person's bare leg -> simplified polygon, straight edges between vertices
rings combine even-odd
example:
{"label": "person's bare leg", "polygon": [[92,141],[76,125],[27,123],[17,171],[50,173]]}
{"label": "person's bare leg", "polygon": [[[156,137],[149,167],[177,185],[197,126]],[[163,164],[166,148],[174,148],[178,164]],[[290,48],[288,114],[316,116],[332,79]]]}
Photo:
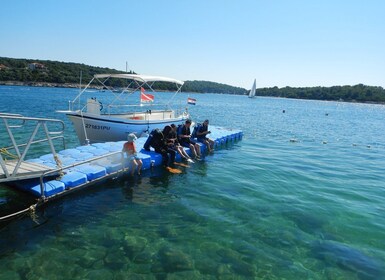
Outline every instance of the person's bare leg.
{"label": "person's bare leg", "polygon": [[198,156],[194,146],[193,144],[190,144],[190,149],[195,159],[197,156]]}

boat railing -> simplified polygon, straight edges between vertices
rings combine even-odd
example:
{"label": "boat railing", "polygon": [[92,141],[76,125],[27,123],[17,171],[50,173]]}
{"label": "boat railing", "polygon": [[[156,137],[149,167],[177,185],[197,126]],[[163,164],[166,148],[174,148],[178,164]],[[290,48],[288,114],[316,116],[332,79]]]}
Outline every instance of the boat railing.
{"label": "boat railing", "polygon": [[[163,119],[167,119],[171,118],[167,114],[173,110],[168,104],[160,103],[154,104],[110,104],[106,106],[105,115],[124,114],[132,114],[132,117],[143,116],[143,120],[151,120],[151,115],[157,113],[161,112],[163,116]],[[133,111],[119,111],[119,109],[124,108],[143,108],[147,106],[147,110],[139,111],[131,110]],[[78,111],[82,114],[87,112],[87,103]],[[70,102],[69,111],[73,110],[74,106],[71,100]],[[161,110],[160,107],[165,107]]]}
{"label": "boat railing", "polygon": [[[120,159],[122,163],[122,166],[124,166],[124,152],[122,151],[114,151],[116,152],[112,152],[86,160],[81,161],[67,166],[61,167],[43,172],[40,177],[40,185],[41,197],[44,201],[45,197],[45,183],[44,179],[55,175],[59,175],[58,181],[59,179],[60,181],[60,176],[64,175],[64,171],[82,165],[89,163],[96,162],[110,157],[110,158],[115,155],[120,155]],[[78,186],[77,189],[81,187],[82,186]],[[124,168],[122,168],[122,171],[124,171]]]}
{"label": "boat railing", "polygon": [[[167,108],[163,110],[167,110],[169,106],[159,103],[155,103],[157,104],[110,104],[106,106],[107,108],[107,112],[108,114],[112,114],[113,112],[111,111],[116,110],[117,110],[121,108],[143,108],[145,107],[149,109],[150,110],[153,108],[165,107]],[[133,113],[136,112],[138,111],[133,111]]]}
{"label": "boat railing", "polygon": [[[165,107],[164,111],[165,110],[172,110],[172,109],[168,103],[153,103],[149,104],[107,104],[109,105],[101,104],[107,109],[105,110],[107,114],[113,114],[112,110],[122,108],[132,108],[155,107]],[[82,105],[84,106],[79,106],[79,104],[76,106],[73,101],[69,101],[69,107],[68,111],[75,111],[75,107],[79,108],[78,110],[82,112],[86,112],[87,108],[87,104]]]}
{"label": "boat railing", "polygon": [[[0,113],[0,118],[9,138],[2,136],[1,143],[11,143],[7,146],[0,149],[0,165],[6,178],[11,179],[17,177],[19,169],[30,150],[33,144],[48,142],[52,154],[56,155],[55,147],[52,140],[61,139],[65,149],[64,133],[65,125],[63,121],[55,119],[27,117],[19,114]],[[6,166],[7,157],[11,157],[14,162],[15,160],[15,166],[12,172],[8,171],[7,164]],[[21,144],[16,141],[21,138],[29,138],[26,142]],[[36,138],[40,136],[42,130],[44,137],[39,139]],[[14,151],[16,155],[12,154],[10,150]]]}

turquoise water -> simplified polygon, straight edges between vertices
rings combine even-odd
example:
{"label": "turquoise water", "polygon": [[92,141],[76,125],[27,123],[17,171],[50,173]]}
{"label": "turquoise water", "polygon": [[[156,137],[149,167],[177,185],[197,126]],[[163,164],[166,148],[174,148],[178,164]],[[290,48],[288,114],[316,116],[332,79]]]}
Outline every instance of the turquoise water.
{"label": "turquoise water", "polygon": [[[140,178],[124,177],[110,181],[52,203],[38,213],[37,224],[27,217],[0,226],[0,279],[385,279],[385,207],[383,201],[385,194],[385,136],[383,132],[385,117],[385,106],[375,105],[268,98],[251,99],[241,96],[210,94],[190,94],[198,103],[189,109],[195,120],[210,119],[211,124],[244,130],[243,140],[207,156],[204,161],[193,164],[179,175],[170,175],[159,169]],[[0,112],[20,113],[30,116],[61,118],[66,121],[67,148],[77,146],[77,141],[70,123],[54,110],[66,109],[67,101],[76,96],[77,90],[21,87],[0,87]],[[2,212],[33,202],[29,197],[4,187],[0,187],[0,208]],[[180,100],[185,101],[188,95],[180,95]]]}

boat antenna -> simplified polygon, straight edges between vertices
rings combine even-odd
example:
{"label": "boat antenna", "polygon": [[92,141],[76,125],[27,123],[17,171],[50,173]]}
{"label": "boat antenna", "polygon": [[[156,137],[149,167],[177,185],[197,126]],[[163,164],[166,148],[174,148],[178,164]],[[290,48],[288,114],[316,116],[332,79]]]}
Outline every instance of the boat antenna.
{"label": "boat antenna", "polygon": [[81,87],[82,83],[82,70],[80,70],[80,77],[79,88],[81,92],[82,85]]}

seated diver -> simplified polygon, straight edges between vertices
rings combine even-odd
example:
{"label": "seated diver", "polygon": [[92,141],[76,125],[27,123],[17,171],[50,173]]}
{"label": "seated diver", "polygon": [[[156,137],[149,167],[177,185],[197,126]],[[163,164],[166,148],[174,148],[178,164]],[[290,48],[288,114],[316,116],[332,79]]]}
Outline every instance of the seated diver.
{"label": "seated diver", "polygon": [[214,141],[206,136],[212,132],[208,130],[208,127],[209,121],[207,118],[198,129],[196,133],[198,141],[205,144],[207,148],[209,153],[213,151],[214,149]]}
{"label": "seated diver", "polygon": [[162,155],[163,163],[164,166],[167,167],[169,166],[169,161],[171,165],[172,164],[174,163],[176,154],[176,151],[168,148],[163,132],[158,129],[155,130],[150,134],[149,139],[151,136],[150,146],[154,148],[155,152],[156,152]]}
{"label": "seated diver", "polygon": [[199,159],[200,159],[201,154],[200,151],[200,146],[195,141],[191,139],[191,133],[190,128],[191,124],[191,120],[187,119],[182,127],[181,131],[178,135],[178,139],[181,145],[185,147],[190,148],[191,153],[193,154],[194,158]]}
{"label": "seated diver", "polygon": [[171,124],[171,130],[166,137],[168,141],[168,142],[172,147],[175,150],[180,154],[183,159],[188,161],[189,162],[194,163],[194,162],[186,152],[182,146],[180,144],[177,137],[177,128],[175,124]]}

